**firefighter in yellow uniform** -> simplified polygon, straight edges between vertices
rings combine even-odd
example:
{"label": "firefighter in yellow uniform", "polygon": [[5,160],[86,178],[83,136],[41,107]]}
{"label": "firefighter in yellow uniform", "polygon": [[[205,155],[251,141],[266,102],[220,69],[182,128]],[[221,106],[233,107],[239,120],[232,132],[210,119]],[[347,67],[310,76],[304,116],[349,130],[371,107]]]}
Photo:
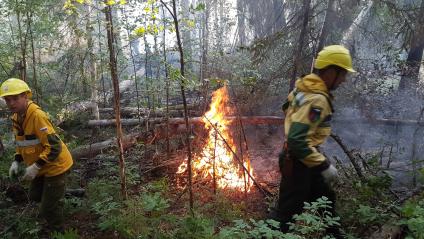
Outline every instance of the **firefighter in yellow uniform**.
{"label": "firefighter in yellow uniform", "polygon": [[[296,81],[295,88],[289,95],[287,101],[282,107],[285,114],[285,145],[279,159],[282,176],[279,195],[278,205],[273,217],[281,222],[281,230],[287,232],[289,228],[288,222],[292,222],[293,215],[302,213],[304,202],[311,202],[325,195],[332,203],[332,212],[335,213],[334,208],[336,197],[334,192],[331,188],[329,182],[337,176],[337,170],[324,155],[319,152],[318,148],[330,134],[331,130],[330,123],[333,111],[332,102],[333,98],[329,91],[335,90],[345,80],[348,72],[355,72],[352,68],[352,61],[349,51],[341,45],[326,46],[320,53],[314,63],[314,73],[307,75]],[[338,238],[342,238],[337,228],[329,228],[328,233]]]}
{"label": "firefighter in yellow uniform", "polygon": [[72,157],[67,147],[57,135],[47,115],[40,107],[30,100],[32,95],[31,90],[25,82],[19,79],[11,78],[2,83],[0,87],[0,97],[4,98],[9,109],[13,113],[12,118],[13,130],[15,137],[16,154],[9,171],[11,177],[18,174],[19,167],[22,161],[26,166],[25,173],[21,180],[31,181],[30,185],[29,194],[30,199],[37,202],[41,202],[40,209],[40,217],[46,219],[47,223],[47,230],[52,231],[63,231],[63,200],[65,189],[65,184],[66,176],[73,163]]}

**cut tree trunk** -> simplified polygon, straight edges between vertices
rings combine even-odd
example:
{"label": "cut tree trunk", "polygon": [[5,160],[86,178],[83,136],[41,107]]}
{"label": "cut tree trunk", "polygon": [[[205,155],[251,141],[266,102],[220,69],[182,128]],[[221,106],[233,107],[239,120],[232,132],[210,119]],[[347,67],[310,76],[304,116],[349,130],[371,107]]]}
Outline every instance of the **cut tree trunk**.
{"label": "cut tree trunk", "polygon": [[[257,125],[268,124],[266,125],[273,124],[277,125],[279,124],[283,124],[285,118],[276,116],[244,116],[239,118],[245,124],[250,124]],[[88,126],[111,126],[115,124],[115,119],[108,119],[106,120],[89,120]],[[136,125],[144,123],[145,121],[143,118],[142,120],[136,119],[121,119],[122,125]],[[189,123],[197,125],[204,124],[203,117],[194,117],[188,119]],[[176,124],[185,124],[185,118],[169,118],[169,125]],[[148,123],[163,123],[167,120],[164,118],[150,118]],[[227,120],[233,120],[235,123],[238,119],[236,116],[233,116],[224,118]]]}
{"label": "cut tree trunk", "polygon": [[[98,154],[103,150],[110,149],[108,148],[116,147],[116,138],[112,138],[105,141],[100,142],[89,145],[85,145],[72,150],[71,154],[74,160],[93,157]],[[146,144],[153,140],[153,136],[148,133],[134,134],[125,135],[122,140],[122,144],[123,150],[130,148],[140,141]]]}
{"label": "cut tree trunk", "polygon": [[[166,115],[166,109],[155,109],[154,111],[143,108],[137,109],[139,108],[133,107],[123,107],[125,108],[121,108],[121,115],[126,116],[136,116],[139,114],[142,118],[143,116],[156,117],[165,117]],[[182,117],[184,113],[183,110],[170,110],[168,115],[175,117]],[[111,114],[114,112],[113,108],[101,108],[100,107],[99,112],[105,114]],[[200,112],[194,110],[190,110],[189,113],[191,116],[201,115]]]}
{"label": "cut tree trunk", "polygon": [[[396,125],[411,126],[417,125],[420,126],[424,126],[424,121],[411,120],[389,119],[380,118],[380,119],[340,119],[332,121],[335,123],[341,123],[370,124]],[[284,117],[274,116],[243,116],[240,118],[243,124],[260,125],[279,125],[284,123]],[[115,124],[115,119],[104,119],[102,120],[89,120],[88,126],[111,126]],[[123,125],[129,126],[141,124],[145,123],[145,119],[121,119]],[[190,124],[200,125],[203,124],[203,117],[193,117],[189,119]],[[184,124],[184,118],[169,118],[169,125],[176,124]],[[166,118],[150,118],[148,123],[165,123]],[[232,116],[224,118],[228,120],[232,120],[235,122],[239,119],[235,116]]]}

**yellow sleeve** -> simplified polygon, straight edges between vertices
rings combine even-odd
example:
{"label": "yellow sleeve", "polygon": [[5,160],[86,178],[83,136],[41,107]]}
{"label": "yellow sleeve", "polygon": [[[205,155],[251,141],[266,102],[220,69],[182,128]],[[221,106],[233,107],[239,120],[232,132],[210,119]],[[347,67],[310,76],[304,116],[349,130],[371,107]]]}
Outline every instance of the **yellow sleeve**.
{"label": "yellow sleeve", "polygon": [[324,156],[316,149],[316,144],[313,139],[316,133],[318,125],[320,124],[327,115],[332,113],[326,98],[320,95],[311,95],[306,97],[302,103],[290,116],[292,122],[288,134],[287,142],[290,156],[302,162],[309,167],[314,167],[323,164],[326,160]]}
{"label": "yellow sleeve", "polygon": [[42,165],[46,163],[55,161],[58,157],[62,150],[62,146],[61,141],[57,134],[56,134],[54,129],[49,119],[43,111],[39,110],[36,112],[37,116],[34,121],[34,129],[36,137],[40,140],[43,150],[40,154],[37,163]]}

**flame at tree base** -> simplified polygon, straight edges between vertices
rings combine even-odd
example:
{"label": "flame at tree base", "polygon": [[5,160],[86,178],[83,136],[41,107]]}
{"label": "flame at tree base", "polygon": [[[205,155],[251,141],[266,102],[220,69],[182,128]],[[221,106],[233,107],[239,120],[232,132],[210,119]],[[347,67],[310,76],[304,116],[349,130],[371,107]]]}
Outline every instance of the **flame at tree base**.
{"label": "flame at tree base", "polygon": [[[202,151],[194,155],[192,162],[193,178],[200,177],[209,181],[211,180],[216,182],[216,187],[222,189],[226,188],[250,191],[253,183],[246,171],[253,177],[253,170],[251,167],[249,159],[244,155],[243,160],[233,154],[238,150],[230,133],[229,126],[232,122],[224,117],[227,115],[234,115],[231,107],[230,109],[228,92],[226,86],[224,86],[213,93],[210,109],[203,117],[204,127],[207,132],[207,138],[204,143]],[[177,174],[181,175],[187,171],[187,159],[179,166]]]}

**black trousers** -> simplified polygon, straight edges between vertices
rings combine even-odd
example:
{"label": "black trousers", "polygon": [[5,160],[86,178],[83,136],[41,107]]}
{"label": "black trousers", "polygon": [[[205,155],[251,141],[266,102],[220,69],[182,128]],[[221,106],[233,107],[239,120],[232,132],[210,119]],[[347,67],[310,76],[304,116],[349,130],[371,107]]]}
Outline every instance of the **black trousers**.
{"label": "black trousers", "polygon": [[[281,222],[281,229],[283,232],[287,232],[289,228],[288,222],[292,222],[293,215],[297,214],[301,214],[303,210],[304,202],[312,202],[323,196],[327,197],[332,203],[332,207],[331,212],[334,217],[335,215],[335,205],[336,197],[335,193],[330,186],[324,179],[319,170],[313,168],[309,168],[301,162],[297,160],[293,160],[293,168],[290,176],[282,175],[280,186],[279,197],[278,204],[276,210],[273,214],[273,218]],[[333,231],[336,229],[331,229],[328,231]]]}

